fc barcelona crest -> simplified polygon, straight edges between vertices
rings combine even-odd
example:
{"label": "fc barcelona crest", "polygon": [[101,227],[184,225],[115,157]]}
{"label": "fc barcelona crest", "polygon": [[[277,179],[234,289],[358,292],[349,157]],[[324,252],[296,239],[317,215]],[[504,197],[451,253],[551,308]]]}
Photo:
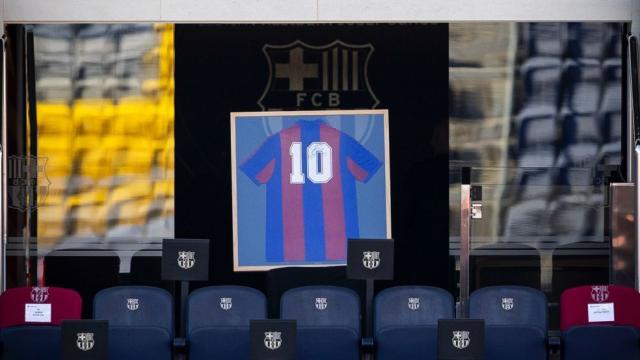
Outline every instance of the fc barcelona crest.
{"label": "fc barcelona crest", "polygon": [[195,252],[189,251],[182,251],[178,252],[178,257],[177,261],[180,268],[187,270],[192,268],[195,264]]}
{"label": "fc barcelona crest", "polygon": [[9,156],[7,159],[7,205],[9,208],[16,209],[23,212],[36,210],[37,206],[43,203],[48,193],[50,182],[46,175],[45,170],[47,162],[47,158],[28,156]]}
{"label": "fc barcelona crest", "polygon": [[139,299],[135,298],[131,298],[127,299],[127,309],[131,311],[136,311],[139,307]]}
{"label": "fc barcelona crest", "polygon": [[376,251],[366,251],[364,252],[363,253],[363,260],[362,260],[364,267],[370,270],[372,270],[378,268],[380,264],[380,252]]}
{"label": "fc barcelona crest", "polygon": [[83,351],[89,351],[93,348],[95,343],[94,338],[94,333],[77,333],[77,339],[76,343],[78,348],[79,349]]}
{"label": "fc barcelona crest", "polygon": [[36,303],[43,303],[47,301],[49,296],[49,288],[47,287],[33,287],[30,296],[32,301]]}
{"label": "fc barcelona crest", "polygon": [[455,348],[460,349],[464,349],[468,347],[470,343],[470,332],[468,331],[453,331],[452,343]]}
{"label": "fc barcelona crest", "polygon": [[320,310],[324,310],[326,309],[328,304],[327,302],[327,298],[323,297],[321,298],[316,298],[315,301],[315,305],[316,309]]}
{"label": "fc barcelona crest", "polygon": [[592,299],[597,302],[602,302],[606,301],[609,297],[609,293],[608,286],[604,285],[606,286],[592,286],[591,295]]}
{"label": "fc barcelona crest", "polygon": [[281,332],[265,332],[264,344],[267,349],[272,350],[276,350],[280,348],[282,344]]}
{"label": "fc barcelona crest", "polygon": [[512,298],[502,298],[501,303],[502,308],[507,311],[512,310],[514,306],[514,299]]}
{"label": "fc barcelona crest", "polygon": [[231,309],[233,305],[232,302],[232,298],[224,297],[222,298],[220,298],[220,306],[223,310],[227,311]]}
{"label": "fc barcelona crest", "polygon": [[420,298],[415,297],[412,297],[408,298],[408,306],[410,310],[417,311],[420,307]]}
{"label": "fc barcelona crest", "polygon": [[338,40],[328,44],[318,46],[310,45],[298,40],[292,43],[283,45],[264,45],[263,51],[267,59],[270,74],[268,83],[258,103],[262,110],[309,110],[337,108],[349,108],[374,109],[379,103],[369,84],[368,73],[368,64],[374,49],[371,44],[354,45],[345,43]]}

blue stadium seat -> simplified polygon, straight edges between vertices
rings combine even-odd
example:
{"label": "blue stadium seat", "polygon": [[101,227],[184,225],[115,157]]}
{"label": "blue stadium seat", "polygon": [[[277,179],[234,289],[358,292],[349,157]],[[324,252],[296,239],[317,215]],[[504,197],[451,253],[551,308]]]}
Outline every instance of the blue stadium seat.
{"label": "blue stadium seat", "polygon": [[545,295],[540,291],[532,288],[516,286],[496,286],[479,289],[471,294],[469,304],[469,318],[484,318],[486,327],[485,342],[486,359],[497,360],[505,359],[534,360],[547,359],[547,301]]}
{"label": "blue stadium seat", "polygon": [[632,326],[605,326],[580,326],[571,328],[563,334],[563,359],[569,360],[599,359],[603,357],[593,355],[603,353],[603,348],[607,349],[605,358],[610,359],[640,359],[640,331],[636,328]]}
{"label": "blue stadium seat", "polygon": [[562,140],[565,145],[570,144],[590,142],[599,142],[601,141],[599,124],[595,115],[579,115],[568,112],[562,114],[562,125],[563,133]]}
{"label": "blue stadium seat", "polygon": [[4,344],[12,344],[9,346],[3,346],[2,359],[23,360],[47,359],[54,360],[62,359],[61,332],[61,328],[57,326],[42,326],[38,327],[19,327],[2,329],[2,340]]}
{"label": "blue stadium seat", "polygon": [[571,57],[598,58],[604,55],[608,36],[607,27],[602,23],[578,22],[580,23],[570,23],[568,27],[568,55]]}
{"label": "blue stadium seat", "polygon": [[601,66],[599,60],[589,59],[567,59],[564,64],[564,71],[563,80],[567,90],[563,93],[564,97],[563,102],[565,107],[574,113],[581,114],[593,114],[598,110],[600,101],[602,72]]}
{"label": "blue stadium seat", "polygon": [[536,147],[544,147],[553,146],[558,136],[556,126],[556,112],[554,108],[545,105],[541,106],[532,105],[525,108],[518,116],[516,120],[519,125],[519,144],[520,149],[530,149]]}
{"label": "blue stadium seat", "polygon": [[384,290],[376,296],[374,310],[374,335],[376,343],[378,360],[397,359],[437,359],[437,327],[439,319],[454,317],[454,300],[451,294],[444,290],[438,288],[422,286],[402,286]]}
{"label": "blue stadium seat", "polygon": [[281,299],[281,319],[297,320],[297,358],[308,360],[323,360],[330,359],[353,360],[359,359],[360,325],[360,300],[357,294],[352,290],[345,288],[326,286],[311,286],[292,289],[284,293]]}
{"label": "blue stadium seat", "polygon": [[562,64],[559,58],[540,57],[528,58],[520,70],[524,80],[526,96],[529,103],[545,104],[551,106],[555,105],[560,91],[560,87],[562,71]]}
{"label": "blue stadium seat", "polygon": [[526,27],[524,33],[525,39],[528,40],[528,45],[529,57],[536,56],[552,56],[559,57],[563,55],[565,45],[564,44],[564,40],[566,36],[566,25],[563,23],[544,22],[542,23],[533,23],[525,24]]}
{"label": "blue stadium seat", "polygon": [[262,293],[252,288],[237,286],[215,286],[202,288],[193,292],[188,298],[186,306],[186,316],[187,342],[189,350],[189,359],[218,359],[239,360],[249,359],[250,341],[249,330],[250,320],[266,319],[266,298]]}
{"label": "blue stadium seat", "polygon": [[109,321],[109,351],[111,359],[171,359],[172,353],[174,321],[173,314],[174,310],[172,296],[165,290],[158,288],[142,286],[121,286],[105,289],[96,294],[94,301],[94,319]]}

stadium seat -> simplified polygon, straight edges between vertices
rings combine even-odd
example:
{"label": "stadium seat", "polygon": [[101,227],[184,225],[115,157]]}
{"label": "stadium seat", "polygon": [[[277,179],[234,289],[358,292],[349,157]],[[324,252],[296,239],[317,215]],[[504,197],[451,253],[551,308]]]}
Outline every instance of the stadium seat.
{"label": "stadium seat", "polygon": [[483,288],[475,291],[471,294],[469,302],[469,318],[485,319],[485,357],[492,360],[511,359],[517,358],[521,360],[541,360],[547,358],[547,301],[545,295],[540,291],[532,288],[517,286],[497,286]]}
{"label": "stadium seat", "polygon": [[311,286],[292,289],[284,293],[281,300],[281,319],[297,320],[297,358],[309,360],[343,359],[341,360],[359,359],[360,323],[360,300],[357,294],[352,290],[345,288],[325,286]]}
{"label": "stadium seat", "polygon": [[606,44],[607,29],[604,23],[577,22],[568,24],[568,56],[573,57],[598,58],[603,56]]}
{"label": "stadium seat", "polygon": [[439,319],[454,318],[454,300],[451,294],[444,290],[438,288],[422,286],[402,286],[387,289],[379,293],[375,298],[374,313],[374,336],[377,348],[377,360],[396,359],[437,359],[437,328]]}
{"label": "stadium seat", "polygon": [[199,289],[189,295],[186,306],[186,333],[189,355],[189,359],[217,359],[234,360],[249,359],[250,342],[249,327],[251,320],[266,319],[266,297],[260,292],[251,288],[239,286],[214,286]]}
{"label": "stadium seat", "polygon": [[544,22],[540,23],[531,23],[525,24],[525,28],[524,35],[528,43],[529,56],[552,56],[559,57],[563,55],[565,45],[564,44],[564,40],[566,36],[566,24],[557,22]]}
{"label": "stadium seat", "polygon": [[[64,320],[75,320],[81,318],[82,299],[78,293],[69,289],[53,287],[20,287],[6,290],[0,297],[0,328],[3,344],[1,358],[16,360],[48,359],[55,360],[62,358],[60,323]],[[51,317],[49,322],[26,322],[26,304],[51,304]]]}
{"label": "stadium seat", "polygon": [[[589,285],[568,289],[562,293],[560,302],[561,312],[561,327],[563,342],[564,360],[585,359],[640,359],[640,302],[640,295],[635,289],[614,285]],[[590,322],[588,308],[590,304],[613,304],[613,321]]]}
{"label": "stadium seat", "polygon": [[592,59],[567,59],[563,66],[564,68],[563,81],[568,90],[563,92],[564,98],[564,106],[572,112],[579,114],[592,114],[598,110],[600,99],[602,74],[600,61]]}
{"label": "stadium seat", "polygon": [[109,320],[109,351],[111,359],[171,359],[174,326],[173,309],[173,299],[167,291],[159,288],[140,286],[120,286],[101,290],[94,299],[94,320]]}
{"label": "stadium seat", "polygon": [[550,106],[555,106],[560,91],[560,87],[562,71],[562,64],[559,58],[551,57],[535,57],[526,60],[522,65],[520,70],[523,76],[527,100],[531,103],[542,104]]}

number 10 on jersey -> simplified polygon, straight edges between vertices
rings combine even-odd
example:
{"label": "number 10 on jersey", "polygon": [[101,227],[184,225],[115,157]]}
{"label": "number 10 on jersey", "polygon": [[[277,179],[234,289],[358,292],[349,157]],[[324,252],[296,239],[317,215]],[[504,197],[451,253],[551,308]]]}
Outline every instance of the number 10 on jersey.
{"label": "number 10 on jersey", "polygon": [[[307,164],[307,172],[306,177],[313,183],[320,184],[329,182],[333,178],[332,167],[332,149],[330,145],[325,142],[313,142],[308,145],[306,150]],[[289,152],[292,162],[290,178],[290,184],[305,184],[305,174],[303,173],[302,142],[292,142],[290,148]]]}

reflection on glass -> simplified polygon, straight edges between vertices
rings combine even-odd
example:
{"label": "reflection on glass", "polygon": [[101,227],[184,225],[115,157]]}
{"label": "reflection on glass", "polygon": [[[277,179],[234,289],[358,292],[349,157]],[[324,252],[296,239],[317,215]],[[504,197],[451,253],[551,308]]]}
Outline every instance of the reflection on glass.
{"label": "reflection on glass", "polygon": [[38,25],[34,26],[38,133],[38,156],[47,159],[46,170],[49,187],[37,195],[45,199],[38,211],[38,248],[45,253],[49,250],[64,248],[77,248],[89,243],[106,245],[117,250],[117,242],[151,242],[163,237],[172,237],[174,232],[174,75],[173,25]]}
{"label": "reflection on glass", "polygon": [[506,284],[521,284],[540,288],[547,292],[553,306],[562,290],[588,282],[608,282],[608,234],[605,224],[605,203],[602,165],[620,165],[622,112],[621,25],[608,23],[478,23],[450,25],[450,250],[456,256],[459,245],[460,166],[473,166],[472,183],[482,186],[483,219],[471,220],[471,287]]}

